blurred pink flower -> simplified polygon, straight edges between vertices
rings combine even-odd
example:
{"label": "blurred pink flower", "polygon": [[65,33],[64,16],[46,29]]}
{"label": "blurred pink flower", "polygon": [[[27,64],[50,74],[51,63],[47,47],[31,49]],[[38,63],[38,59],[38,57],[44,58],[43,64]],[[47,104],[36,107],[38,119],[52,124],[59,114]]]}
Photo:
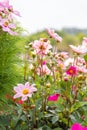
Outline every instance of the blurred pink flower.
{"label": "blurred pink flower", "polygon": [[59,60],[58,59],[58,64],[57,64],[59,68],[64,69],[66,68],[63,61]]}
{"label": "blurred pink flower", "polygon": [[12,23],[11,23],[6,19],[1,19],[0,17],[0,26],[1,26],[3,31],[7,32],[12,35],[17,35],[17,33],[12,30],[15,29],[16,29],[16,25]]}
{"label": "blurred pink flower", "polygon": [[77,123],[76,123],[72,125],[71,130],[87,130],[87,127],[83,127],[81,124]]}
{"label": "blurred pink flower", "polygon": [[70,67],[66,72],[66,74],[72,76],[76,76],[78,71],[77,72],[77,68],[74,66],[70,66]]}
{"label": "blurred pink flower", "polygon": [[87,48],[83,45],[76,46],[72,45],[69,45],[70,47],[75,53],[80,54],[85,54],[87,52]]}
{"label": "blurred pink flower", "polygon": [[14,14],[18,16],[21,16],[19,12],[20,11],[14,10],[12,5],[10,5],[9,4],[8,9],[9,12]]}
{"label": "blurred pink flower", "polygon": [[28,97],[31,97],[33,93],[33,92],[37,91],[37,88],[33,87],[32,85],[31,87],[27,81],[24,86],[23,84],[18,84],[18,86],[16,86],[15,85],[14,90],[16,93],[13,98],[15,98],[13,99],[21,97],[21,100],[24,101],[28,99]]}
{"label": "blurred pink flower", "polygon": [[51,38],[53,38],[58,42],[62,42],[62,38],[56,33],[55,34],[54,30],[48,29],[46,29]]}
{"label": "blurred pink flower", "polygon": [[0,6],[4,7],[8,7],[9,5],[9,0],[1,0],[0,2]]}
{"label": "blurred pink flower", "polygon": [[62,52],[61,51],[60,56],[65,59],[69,57],[68,52]]}
{"label": "blurred pink flower", "polygon": [[82,43],[83,46],[87,47],[87,37],[84,37]]}
{"label": "blurred pink flower", "polygon": [[51,95],[48,97],[48,101],[57,101],[60,95],[61,94],[53,94],[55,95]]}
{"label": "blurred pink flower", "polygon": [[35,50],[37,54],[46,55],[52,47],[50,44],[50,41],[48,40],[40,39],[39,41],[37,40],[32,43],[32,46]]}
{"label": "blurred pink flower", "polygon": [[0,11],[2,11],[7,14],[12,13],[16,15],[20,16],[20,13],[18,11],[14,10],[12,5],[9,4],[9,0],[2,0],[2,2],[0,2]]}
{"label": "blurred pink flower", "polygon": [[40,75],[50,75],[51,73],[50,69],[46,66],[48,65],[43,65],[42,67],[38,67],[37,70],[37,74]]}
{"label": "blurred pink flower", "polygon": [[65,60],[64,63],[64,64],[66,67],[70,65],[73,65],[74,61],[74,58],[69,58]]}
{"label": "blurred pink flower", "polygon": [[78,72],[86,74],[84,73],[87,73],[87,68],[84,66],[79,67],[81,66],[77,66]]}

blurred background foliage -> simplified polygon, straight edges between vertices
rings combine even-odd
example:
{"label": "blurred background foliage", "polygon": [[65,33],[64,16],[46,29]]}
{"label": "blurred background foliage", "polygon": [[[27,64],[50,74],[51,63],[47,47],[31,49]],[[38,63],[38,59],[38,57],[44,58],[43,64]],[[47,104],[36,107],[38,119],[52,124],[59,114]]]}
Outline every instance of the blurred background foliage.
{"label": "blurred background foliage", "polygon": [[24,56],[26,51],[25,46],[26,45],[35,40],[39,40],[41,38],[49,38],[51,40],[51,44],[58,47],[58,51],[66,51],[70,52],[69,46],[68,45],[70,44],[77,45],[81,44],[83,37],[87,37],[87,31],[85,30],[78,29],[74,28],[75,29],[70,28],[70,29],[65,28],[61,30],[55,30],[63,39],[62,43],[55,43],[55,41],[49,37],[46,31],[44,30],[40,31],[30,35],[26,35],[21,32],[25,31],[20,27],[18,27],[17,30],[18,31],[20,35],[16,36],[12,36],[5,32],[3,32],[0,28],[0,103],[1,101],[0,106],[1,106],[3,101],[7,99],[5,99],[6,94],[11,94],[13,90],[13,87],[19,83],[23,83],[24,81]]}

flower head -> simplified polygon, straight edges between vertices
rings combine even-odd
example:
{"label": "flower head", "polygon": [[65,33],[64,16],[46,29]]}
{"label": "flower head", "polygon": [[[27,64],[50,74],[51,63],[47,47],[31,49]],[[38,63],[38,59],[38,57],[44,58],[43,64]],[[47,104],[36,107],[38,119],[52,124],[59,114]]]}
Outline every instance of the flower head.
{"label": "flower head", "polygon": [[33,47],[37,54],[46,55],[52,47],[50,44],[50,41],[46,39],[40,39],[39,41],[37,40],[32,43],[32,47]]}
{"label": "flower head", "polygon": [[72,76],[76,76],[77,74],[77,68],[74,66],[70,66],[70,67],[66,72],[66,74]]}
{"label": "flower head", "polygon": [[53,94],[55,95],[50,95],[48,98],[49,101],[57,101],[60,95],[61,94]]}
{"label": "flower head", "polygon": [[77,123],[76,123],[72,125],[71,130],[87,130],[87,127],[83,127],[81,124]]}
{"label": "flower head", "polygon": [[16,29],[16,25],[12,23],[11,23],[6,19],[0,19],[0,26],[2,26],[3,31],[7,32],[12,35],[16,35],[17,33],[12,30],[15,29]]}
{"label": "flower head", "polygon": [[17,85],[19,86],[14,87],[14,91],[17,93],[14,95],[14,99],[17,98],[21,97],[22,102],[23,101],[27,100],[27,98],[32,96],[33,92],[37,91],[37,88],[34,87],[29,85],[28,81],[27,83],[24,84],[26,85],[20,84]]}
{"label": "flower head", "polygon": [[54,30],[48,29],[46,29],[51,38],[54,38],[56,41],[61,42],[62,42],[62,38],[56,33],[55,34]]}

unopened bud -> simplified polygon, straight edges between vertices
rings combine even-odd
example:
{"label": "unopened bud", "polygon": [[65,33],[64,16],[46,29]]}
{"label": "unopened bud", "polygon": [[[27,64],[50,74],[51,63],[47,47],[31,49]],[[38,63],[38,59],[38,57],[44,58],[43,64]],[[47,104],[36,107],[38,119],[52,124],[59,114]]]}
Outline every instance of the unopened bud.
{"label": "unopened bud", "polygon": [[47,83],[46,86],[48,88],[50,88],[51,84],[49,83]]}
{"label": "unopened bud", "polygon": [[30,108],[33,109],[36,107],[35,105],[31,105]]}

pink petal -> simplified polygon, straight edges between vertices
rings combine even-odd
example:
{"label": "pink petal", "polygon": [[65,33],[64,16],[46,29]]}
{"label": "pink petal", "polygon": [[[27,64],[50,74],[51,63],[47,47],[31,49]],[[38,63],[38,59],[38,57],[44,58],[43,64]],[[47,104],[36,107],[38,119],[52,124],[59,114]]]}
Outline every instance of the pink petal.
{"label": "pink petal", "polygon": [[23,101],[27,100],[27,96],[24,96],[20,99]]}
{"label": "pink petal", "polygon": [[59,96],[61,95],[59,94],[55,94],[48,97],[49,102],[50,101],[57,101]]}
{"label": "pink petal", "polygon": [[82,127],[79,123],[76,123],[72,125],[71,130],[83,130]]}
{"label": "pink petal", "polygon": [[16,94],[15,94],[13,98],[16,99],[14,98],[18,98],[22,96],[20,95],[22,94],[18,93]]}

